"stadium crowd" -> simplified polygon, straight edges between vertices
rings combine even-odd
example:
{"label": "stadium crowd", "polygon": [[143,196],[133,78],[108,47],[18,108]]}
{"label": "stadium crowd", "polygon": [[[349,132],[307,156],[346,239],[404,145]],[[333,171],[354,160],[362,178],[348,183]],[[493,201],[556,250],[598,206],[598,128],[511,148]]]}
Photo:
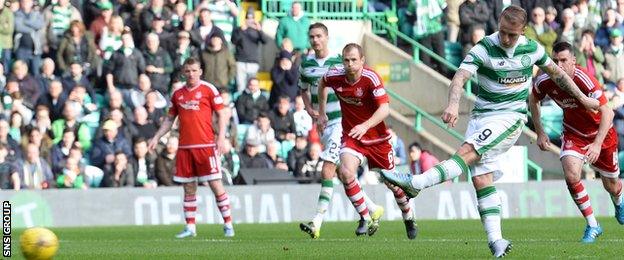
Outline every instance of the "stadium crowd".
{"label": "stadium crowd", "polygon": [[[230,115],[228,152],[221,157],[225,183],[236,184],[240,168],[273,168],[285,170],[294,176],[320,180],[321,162],[318,157],[322,149],[313,121],[306,111],[298,90],[301,55],[307,55],[309,47],[307,31],[310,21],[299,2],[293,2],[288,16],[280,19],[276,35],[263,34],[257,10],[243,10],[230,0],[197,0],[190,11],[185,0],[151,0],[145,1],[111,0],[0,0],[0,85],[1,91],[0,122],[0,189],[86,188],[131,186],[148,188],[175,185],[172,179],[178,140],[175,131],[162,138],[159,150],[148,152],[147,142],[155,133],[166,114],[171,93],[182,85],[181,65],[189,56],[197,57],[202,61],[203,79],[219,88]],[[445,56],[445,43],[460,42],[465,52],[483,37],[496,29],[500,12],[511,4],[517,4],[528,10],[531,20],[525,31],[527,37],[535,39],[549,51],[556,41],[569,41],[575,46],[579,64],[597,77],[604,86],[616,115],[614,123],[620,136],[620,151],[624,146],[624,0],[434,0],[397,1],[400,30],[440,55]],[[392,140],[395,148],[397,165],[406,165],[414,173],[425,171],[438,160],[416,143],[406,146],[395,133]],[[268,43],[272,36],[280,50],[270,71],[272,87],[268,93],[260,89],[261,81],[256,76],[260,68],[261,45]],[[391,0],[368,1],[371,10],[382,11],[389,9]],[[426,64],[444,73],[443,65],[421,55]]]}

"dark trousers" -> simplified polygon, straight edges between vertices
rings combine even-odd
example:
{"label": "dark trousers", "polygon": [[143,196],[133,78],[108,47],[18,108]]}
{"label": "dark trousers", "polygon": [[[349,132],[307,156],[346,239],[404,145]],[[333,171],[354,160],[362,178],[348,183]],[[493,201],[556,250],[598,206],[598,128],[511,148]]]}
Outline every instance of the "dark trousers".
{"label": "dark trousers", "polygon": [[[442,57],[442,59],[445,59],[445,52],[444,43],[445,39],[443,30],[439,32],[434,34],[428,35],[418,40],[418,42],[435,53]],[[439,62],[428,55],[421,51],[419,56],[421,61],[433,69],[439,72],[443,75],[447,75],[448,68],[441,62]]]}

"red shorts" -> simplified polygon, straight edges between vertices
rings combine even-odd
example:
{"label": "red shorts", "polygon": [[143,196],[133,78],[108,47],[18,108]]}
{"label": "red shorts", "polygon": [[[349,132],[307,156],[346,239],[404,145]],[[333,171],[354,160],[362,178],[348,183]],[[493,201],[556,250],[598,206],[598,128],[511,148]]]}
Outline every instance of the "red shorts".
{"label": "red shorts", "polygon": [[340,153],[349,153],[359,158],[362,164],[367,160],[370,169],[379,169],[390,170],[394,169],[394,154],[392,146],[388,141],[368,146],[355,139],[348,136],[342,136],[342,144]]}
{"label": "red shorts", "polygon": [[[602,148],[598,160],[591,165],[604,177],[611,178],[617,178],[619,175],[618,150],[618,138],[614,128],[611,128],[608,133],[603,142]],[[572,156],[583,160],[586,152],[582,148],[593,142],[593,137],[588,138],[573,134],[565,133],[562,136],[562,144],[560,158],[567,156]]]}
{"label": "red shorts", "polygon": [[222,179],[222,174],[220,168],[220,160],[215,146],[210,147],[183,149],[178,149],[176,156],[176,173],[173,178],[174,181],[181,183],[187,183],[196,181],[201,182]]}

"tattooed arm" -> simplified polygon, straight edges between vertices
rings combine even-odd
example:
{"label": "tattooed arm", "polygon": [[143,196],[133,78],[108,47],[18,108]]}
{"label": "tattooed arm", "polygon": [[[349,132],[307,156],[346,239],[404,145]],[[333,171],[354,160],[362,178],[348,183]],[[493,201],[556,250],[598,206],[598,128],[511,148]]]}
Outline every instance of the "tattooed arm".
{"label": "tattooed arm", "polygon": [[458,117],[459,103],[461,97],[464,91],[463,87],[470,78],[472,74],[467,70],[463,69],[459,69],[455,74],[450,84],[450,88],[448,100],[448,104],[441,117],[443,121],[449,125],[450,127],[454,127],[456,125]]}
{"label": "tattooed arm", "polygon": [[586,109],[595,111],[599,108],[599,104],[598,100],[589,97],[580,91],[578,87],[570,77],[558,66],[553,62],[549,64],[544,66],[540,66],[541,69],[550,76],[553,81],[562,89],[568,93],[581,102]]}

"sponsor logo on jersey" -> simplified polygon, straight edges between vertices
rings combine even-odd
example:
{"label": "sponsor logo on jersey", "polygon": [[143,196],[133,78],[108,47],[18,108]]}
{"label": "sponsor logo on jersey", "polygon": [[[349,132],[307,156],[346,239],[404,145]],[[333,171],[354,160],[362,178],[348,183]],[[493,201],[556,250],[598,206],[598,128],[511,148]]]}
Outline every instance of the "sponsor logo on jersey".
{"label": "sponsor logo on jersey", "polygon": [[524,75],[519,71],[514,71],[507,73],[506,77],[501,78],[497,79],[499,84],[510,85],[514,85],[524,83],[528,81],[528,76]]}
{"label": "sponsor logo on jersey", "polygon": [[596,90],[596,91],[589,93],[589,95],[588,96],[595,99],[599,99],[603,94],[602,90]]}
{"label": "sponsor logo on jersey", "polygon": [[363,96],[363,90],[360,88],[356,88],[355,93],[356,96],[359,97]]}
{"label": "sponsor logo on jersey", "polygon": [[190,100],[184,103],[180,103],[180,107],[181,107],[186,110],[194,110],[198,111],[200,110],[199,106],[200,102],[196,100]]}
{"label": "sponsor logo on jersey", "polygon": [[380,97],[385,95],[386,94],[385,89],[381,88],[380,88],[373,90],[373,95],[376,97]]}
{"label": "sponsor logo on jersey", "polygon": [[338,96],[341,100],[348,104],[359,106],[363,106],[363,103],[362,103],[360,98],[354,97],[348,97]]}

